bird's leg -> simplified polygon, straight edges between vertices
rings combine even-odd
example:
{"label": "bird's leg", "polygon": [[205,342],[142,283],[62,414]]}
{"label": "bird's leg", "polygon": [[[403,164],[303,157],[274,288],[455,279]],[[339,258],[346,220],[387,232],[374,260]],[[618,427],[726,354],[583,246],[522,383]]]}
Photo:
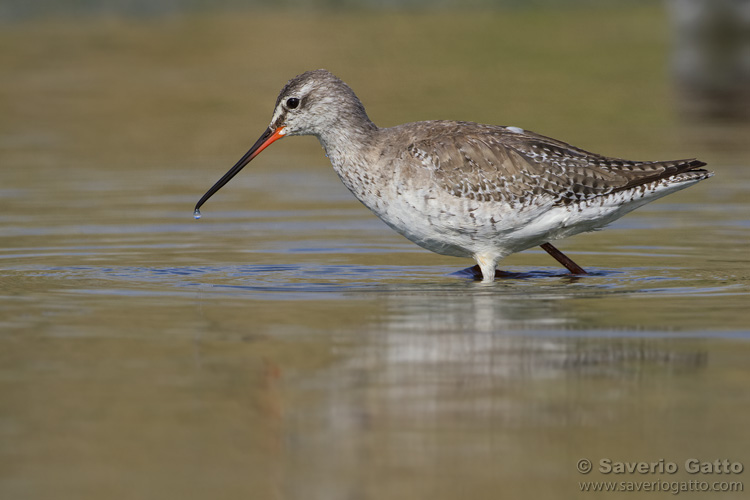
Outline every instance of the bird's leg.
{"label": "bird's leg", "polygon": [[579,266],[571,259],[564,254],[551,244],[547,242],[539,246],[543,249],[553,257],[573,274],[588,274],[584,269]]}
{"label": "bird's leg", "polygon": [[489,257],[482,255],[475,255],[475,259],[477,263],[480,268],[483,283],[489,283],[493,282],[496,276],[496,271],[497,257]]}
{"label": "bird's leg", "polygon": [[[483,280],[483,274],[480,266],[477,264],[473,266],[462,271],[469,273],[473,276],[475,280]],[[519,274],[500,270],[496,268],[495,273],[495,278],[514,278],[519,276]]]}

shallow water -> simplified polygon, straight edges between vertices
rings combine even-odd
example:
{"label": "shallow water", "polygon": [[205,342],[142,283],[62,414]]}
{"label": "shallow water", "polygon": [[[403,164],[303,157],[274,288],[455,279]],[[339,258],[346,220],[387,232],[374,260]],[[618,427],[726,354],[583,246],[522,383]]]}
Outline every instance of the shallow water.
{"label": "shallow water", "polygon": [[[40,75],[37,67],[1,77],[6,95],[18,95],[16,113],[3,122],[2,185],[0,186],[0,496],[4,498],[580,498],[580,481],[744,481],[746,475],[687,475],[683,463],[690,458],[750,462],[750,171],[742,156],[694,144],[718,175],[690,189],[642,208],[601,232],[579,235],[558,246],[592,274],[573,279],[540,248],[507,258],[502,268],[517,274],[488,285],[470,281],[461,271],[470,261],[429,254],[395,234],[352,199],[311,140],[291,139],[273,146],[202,208],[202,220],[192,218],[193,203],[250,145],[238,140],[229,153],[219,138],[229,111],[221,102],[209,105],[185,89],[207,142],[182,141],[164,132],[162,117],[147,129],[123,107],[121,123],[99,123],[99,107],[112,105],[110,92],[70,94],[63,83],[25,86]],[[173,61],[116,44],[147,45],[165,26],[117,28],[111,36],[98,35],[122,61]],[[677,474],[603,474],[597,470],[600,460],[676,462]],[[91,116],[88,141],[72,141],[86,126],[75,119],[72,124],[19,98],[47,99],[62,109]],[[282,76],[263,94],[264,115],[242,120],[261,133]],[[192,20],[188,27],[170,29],[212,33],[236,19]],[[81,44],[70,51],[82,60],[102,57],[100,45]],[[220,64],[202,54],[184,55],[180,65]],[[85,79],[118,80],[94,63]],[[591,459],[596,470],[585,475],[575,471],[579,459]],[[52,34],[68,27],[28,25],[23,29]],[[651,153],[647,141],[634,156]],[[66,74],[63,66],[50,70],[56,77]]]}

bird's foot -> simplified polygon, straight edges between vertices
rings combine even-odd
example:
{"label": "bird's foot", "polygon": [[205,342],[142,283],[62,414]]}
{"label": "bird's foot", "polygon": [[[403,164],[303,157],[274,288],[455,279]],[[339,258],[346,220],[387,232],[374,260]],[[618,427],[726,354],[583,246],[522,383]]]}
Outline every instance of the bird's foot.
{"label": "bird's foot", "polygon": [[[476,281],[482,281],[484,277],[481,269],[479,265],[475,265],[465,269],[459,272],[462,274],[467,274],[471,277]],[[517,277],[521,275],[521,273],[508,272],[497,269],[495,271],[495,278],[512,278]]]}

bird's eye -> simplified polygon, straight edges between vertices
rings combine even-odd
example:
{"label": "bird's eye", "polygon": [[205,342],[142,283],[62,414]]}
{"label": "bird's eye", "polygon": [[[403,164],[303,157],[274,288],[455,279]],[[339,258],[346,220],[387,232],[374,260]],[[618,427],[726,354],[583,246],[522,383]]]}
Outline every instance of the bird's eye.
{"label": "bird's eye", "polygon": [[286,102],[288,108],[293,109],[297,108],[299,106],[300,100],[297,98],[292,97],[294,98],[289,98]]}

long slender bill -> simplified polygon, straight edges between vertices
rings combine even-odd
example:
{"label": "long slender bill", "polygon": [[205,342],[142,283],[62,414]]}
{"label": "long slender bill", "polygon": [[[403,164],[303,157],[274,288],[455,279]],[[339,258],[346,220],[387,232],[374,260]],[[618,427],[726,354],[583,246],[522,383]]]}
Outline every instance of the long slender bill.
{"label": "long slender bill", "polygon": [[284,137],[285,133],[283,126],[276,129],[268,128],[242,158],[223,176],[206,192],[195,206],[194,216],[197,220],[201,217],[200,208],[206,201],[222,187],[226,184],[238,173],[253,159],[268,146],[277,140]]}

